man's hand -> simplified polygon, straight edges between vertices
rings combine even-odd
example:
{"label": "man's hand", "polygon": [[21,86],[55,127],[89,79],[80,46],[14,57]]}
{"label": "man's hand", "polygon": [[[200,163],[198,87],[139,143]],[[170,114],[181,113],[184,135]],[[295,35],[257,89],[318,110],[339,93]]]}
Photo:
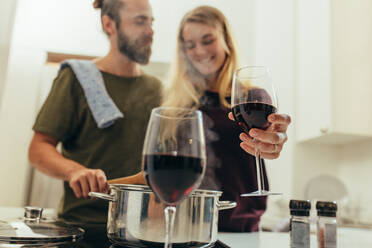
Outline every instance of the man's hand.
{"label": "man's hand", "polygon": [[[283,114],[272,114],[268,116],[268,120],[271,124],[267,130],[263,130],[255,128],[253,128],[249,131],[249,135],[245,133],[241,133],[239,137],[243,143],[240,143],[241,148],[251,155],[255,156],[255,146],[260,150],[261,157],[267,159],[274,159],[278,158],[285,142],[287,141],[287,136],[286,132],[288,127],[291,122],[290,116]],[[229,119],[234,120],[232,113],[230,111],[229,115]]]}
{"label": "man's hand", "polygon": [[68,180],[69,186],[73,189],[74,193],[77,198],[81,198],[82,197],[87,198],[89,192],[97,192],[108,193],[108,186],[106,176],[102,170],[98,169],[93,169],[81,168],[71,172]]}

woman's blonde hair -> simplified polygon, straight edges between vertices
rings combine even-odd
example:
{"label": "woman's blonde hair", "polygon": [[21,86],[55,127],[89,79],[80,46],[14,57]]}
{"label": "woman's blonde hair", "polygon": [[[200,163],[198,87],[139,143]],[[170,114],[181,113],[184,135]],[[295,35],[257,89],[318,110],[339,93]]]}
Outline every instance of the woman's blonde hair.
{"label": "woman's blonde hair", "polygon": [[220,100],[223,106],[230,107],[230,105],[225,98],[231,94],[231,84],[233,73],[237,67],[238,61],[236,47],[232,34],[230,26],[225,16],[216,8],[208,6],[200,6],[186,13],[180,23],[178,31],[175,62],[172,67],[169,87],[165,90],[163,102],[164,106],[195,108],[199,108],[199,100],[206,89],[204,77],[197,71],[188,59],[186,55],[183,34],[184,27],[188,23],[197,23],[204,24],[216,28],[220,33],[224,42],[226,53],[226,58],[224,63],[219,72],[217,79],[217,85]]}

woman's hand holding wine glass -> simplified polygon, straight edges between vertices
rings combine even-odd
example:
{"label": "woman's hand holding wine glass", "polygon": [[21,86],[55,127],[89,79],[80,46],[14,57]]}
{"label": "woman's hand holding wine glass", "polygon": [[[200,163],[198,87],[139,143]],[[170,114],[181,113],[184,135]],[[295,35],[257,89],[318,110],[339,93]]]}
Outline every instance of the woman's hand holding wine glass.
{"label": "woman's hand holding wine glass", "polygon": [[[249,131],[249,134],[241,133],[239,137],[242,142],[240,145],[246,152],[254,156],[255,156],[255,148],[257,145],[261,153],[261,157],[265,159],[274,159],[278,158],[285,142],[287,141],[287,136],[286,132],[288,127],[291,122],[290,116],[285,114],[272,114],[268,116],[268,120],[271,124],[269,128],[265,130],[257,129],[254,128]],[[228,116],[231,120],[235,121],[235,120],[231,111]]]}
{"label": "woman's hand holding wine glass", "polygon": [[257,184],[257,191],[240,195],[242,196],[254,196],[277,195],[282,193],[277,193],[271,192],[264,188],[263,163],[261,156],[262,154],[267,157],[272,158],[278,157],[283,145],[287,138],[285,133],[290,120],[289,116],[276,114],[278,107],[276,92],[270,79],[268,69],[262,66],[248,66],[237,69],[234,74],[232,89],[232,114],[234,118],[245,133],[239,136],[242,140],[241,147],[248,152],[255,156],[256,160]]}

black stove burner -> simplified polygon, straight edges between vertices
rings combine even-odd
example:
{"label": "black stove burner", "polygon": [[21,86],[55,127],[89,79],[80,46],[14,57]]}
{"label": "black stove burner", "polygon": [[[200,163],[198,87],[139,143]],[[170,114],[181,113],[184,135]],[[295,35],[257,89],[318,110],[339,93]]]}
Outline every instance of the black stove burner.
{"label": "black stove burner", "polygon": [[[213,245],[208,247],[209,248],[231,248],[231,247],[220,241],[215,241],[217,242]],[[122,246],[115,244],[114,244],[109,247],[111,248],[131,248],[127,246]],[[195,248],[195,246],[189,246],[187,247],[183,247],[186,248]],[[150,246],[149,248],[151,248]]]}

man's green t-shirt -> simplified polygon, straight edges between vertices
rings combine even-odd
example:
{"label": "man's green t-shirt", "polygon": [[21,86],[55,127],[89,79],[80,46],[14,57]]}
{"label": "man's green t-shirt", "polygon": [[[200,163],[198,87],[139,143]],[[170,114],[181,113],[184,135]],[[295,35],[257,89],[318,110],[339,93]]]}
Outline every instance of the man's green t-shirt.
{"label": "man's green t-shirt", "polygon": [[[102,72],[106,90],[120,111],[124,114],[124,118],[117,119],[113,125],[103,129],[98,128],[87,102],[82,88],[71,68],[67,67],[60,72],[54,82],[51,90],[37,117],[33,130],[48,135],[62,143],[62,156],[75,161],[91,169],[102,169],[109,179],[133,175],[141,170],[141,154],[147,125],[152,109],[160,104],[161,92],[161,84],[159,80],[146,74],[136,77],[122,77]],[[108,202],[97,199],[77,199],[66,181],[64,182],[64,195],[60,205],[59,216],[68,221],[80,223],[102,224],[107,222]]]}

